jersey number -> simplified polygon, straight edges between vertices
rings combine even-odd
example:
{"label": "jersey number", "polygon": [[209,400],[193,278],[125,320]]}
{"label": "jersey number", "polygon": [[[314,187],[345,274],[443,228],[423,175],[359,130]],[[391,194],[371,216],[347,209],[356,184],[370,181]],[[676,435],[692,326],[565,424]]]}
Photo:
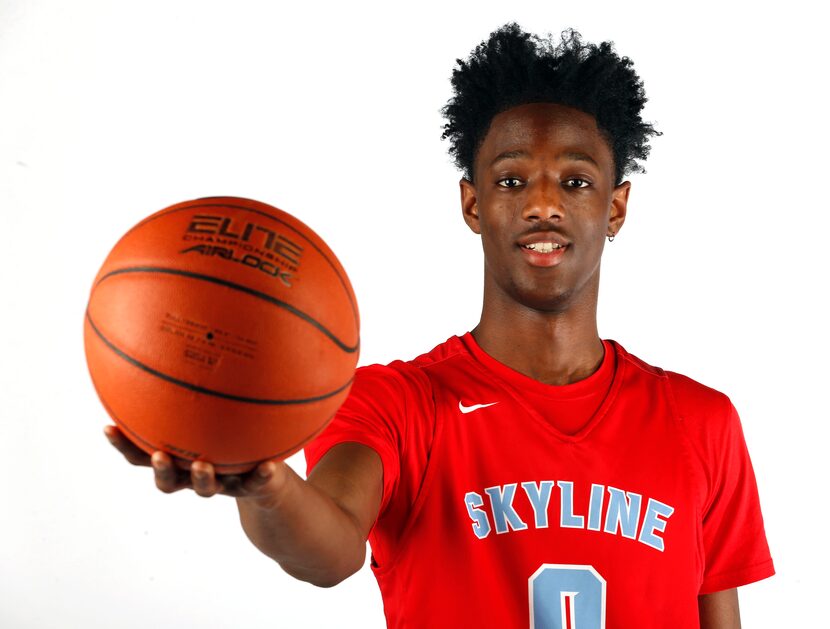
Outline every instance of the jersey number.
{"label": "jersey number", "polygon": [[544,564],[529,578],[530,629],[605,629],[606,580],[592,567],[584,565]]}

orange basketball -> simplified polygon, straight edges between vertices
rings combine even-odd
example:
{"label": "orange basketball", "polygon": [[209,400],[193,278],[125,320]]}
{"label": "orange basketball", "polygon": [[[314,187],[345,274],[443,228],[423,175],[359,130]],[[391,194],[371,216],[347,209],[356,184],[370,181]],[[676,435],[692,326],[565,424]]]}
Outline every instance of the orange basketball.
{"label": "orange basketball", "polygon": [[93,284],[86,313],[84,333],[87,363],[97,392],[109,415],[133,442],[148,453],[163,449],[186,467],[193,460],[211,461],[219,474],[248,471],[262,460],[287,458],[324,429],[349,392],[359,352],[359,319],[355,296],[343,267],[323,240],[297,218],[263,203],[242,198],[214,197],[179,203],[149,216],[124,235],[109,254]]}

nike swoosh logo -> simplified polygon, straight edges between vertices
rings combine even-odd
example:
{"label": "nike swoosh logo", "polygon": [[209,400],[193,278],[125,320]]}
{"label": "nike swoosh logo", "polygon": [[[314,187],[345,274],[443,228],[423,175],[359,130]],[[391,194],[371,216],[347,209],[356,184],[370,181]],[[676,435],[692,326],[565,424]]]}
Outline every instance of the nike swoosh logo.
{"label": "nike swoosh logo", "polygon": [[484,408],[497,404],[498,402],[491,403],[485,404],[477,404],[469,406],[465,406],[460,400],[459,403],[459,409],[461,413],[465,414]]}

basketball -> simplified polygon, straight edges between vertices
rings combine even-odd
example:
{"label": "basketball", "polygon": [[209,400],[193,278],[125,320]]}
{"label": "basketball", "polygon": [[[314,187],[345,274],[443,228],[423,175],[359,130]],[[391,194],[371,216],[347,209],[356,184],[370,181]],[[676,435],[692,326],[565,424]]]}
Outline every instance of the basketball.
{"label": "basketball", "polygon": [[260,461],[287,458],[322,431],[348,394],[359,354],[359,316],[353,289],[341,264],[323,240],[296,217],[267,204],[242,198],[212,197],[176,204],[147,217],[124,235],[109,254],[94,281],[85,315],[84,338],[88,369],[102,405],[125,435],[145,452],[166,451],[184,468],[196,459],[212,462],[218,474],[250,471]]}

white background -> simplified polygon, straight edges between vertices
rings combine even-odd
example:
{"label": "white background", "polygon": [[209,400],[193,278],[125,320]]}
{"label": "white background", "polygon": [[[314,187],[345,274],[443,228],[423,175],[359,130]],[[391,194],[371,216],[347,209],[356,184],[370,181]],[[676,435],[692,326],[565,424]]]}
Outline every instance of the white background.
{"label": "white background", "polygon": [[312,226],[338,254],[356,287],[364,322],[362,364],[412,357],[475,325],[480,310],[482,263],[479,243],[460,220],[456,172],[441,141],[440,107],[447,101],[453,63],[509,19],[542,34],[574,25],[590,41],[614,40],[618,51],[632,58],[650,96],[644,116],[666,134],[654,140],[646,175],[634,176],[625,230],[606,248],[600,304],[600,332],[651,363],[682,372],[728,393],[740,411],[756,470],[777,577],[740,589],[745,627],[816,626],[825,616],[828,549],[825,509],[827,337],[828,143],[825,28],[808,2],[765,3],[507,2],[378,3],[0,0],[0,473],[0,626],[15,629],[66,627],[383,627],[382,604],[368,568],[334,589],[320,590],[293,580],[247,543],[231,500],[157,493],[148,471],[126,465],[100,434],[107,418],[93,391],[82,354],[82,318],[91,282],[112,244],[140,218],[175,202],[210,195],[248,196],[282,207]]}

